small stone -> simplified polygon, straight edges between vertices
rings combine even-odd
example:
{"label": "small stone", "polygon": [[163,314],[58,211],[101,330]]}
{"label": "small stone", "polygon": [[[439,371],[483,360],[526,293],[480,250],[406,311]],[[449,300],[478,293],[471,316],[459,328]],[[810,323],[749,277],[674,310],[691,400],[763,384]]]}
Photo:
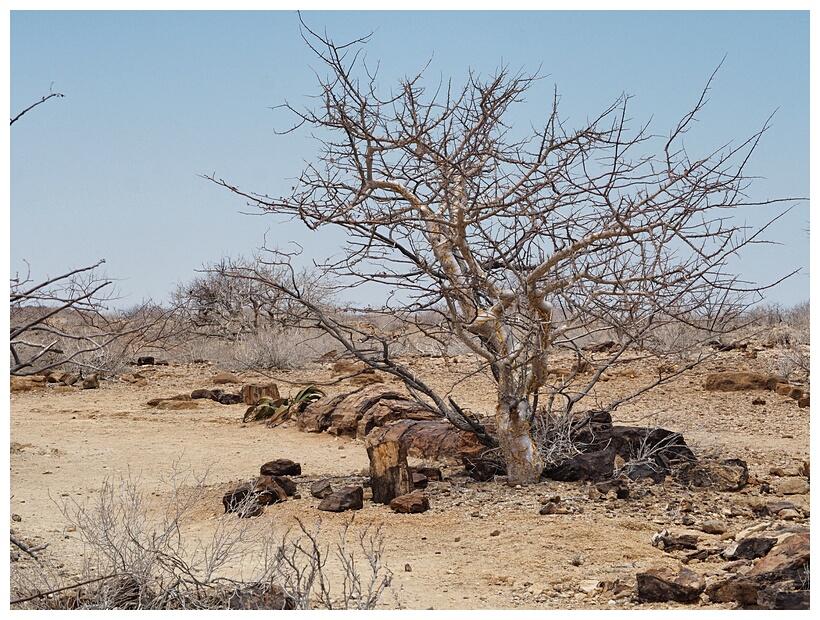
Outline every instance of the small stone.
{"label": "small stone", "polygon": [[501,531],[499,530],[495,530],[489,534],[492,537],[496,537],[500,535],[501,533]]}
{"label": "small stone", "polygon": [[412,568],[410,564],[408,563],[406,563],[404,568],[405,572],[412,572]]}
{"label": "small stone", "polygon": [[22,517],[18,514],[14,513],[16,514],[12,514],[12,520],[16,522],[20,522],[22,521]]}
{"label": "small stone", "polygon": [[706,521],[702,524],[700,529],[704,532],[708,534],[723,534],[728,529],[725,523],[721,521],[712,519]]}
{"label": "small stone", "polygon": [[777,490],[785,495],[806,494],[810,492],[810,486],[809,482],[802,478],[796,477],[792,477],[784,479],[777,484]]}

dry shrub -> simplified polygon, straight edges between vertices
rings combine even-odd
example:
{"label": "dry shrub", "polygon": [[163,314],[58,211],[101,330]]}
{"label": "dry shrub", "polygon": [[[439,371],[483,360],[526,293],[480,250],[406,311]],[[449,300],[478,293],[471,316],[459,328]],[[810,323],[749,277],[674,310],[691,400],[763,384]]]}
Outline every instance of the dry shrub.
{"label": "dry shrub", "polygon": [[391,588],[392,574],[382,563],[383,540],[378,530],[365,529],[356,536],[357,548],[349,549],[347,526],[334,548],[320,543],[320,522],[310,531],[300,520],[298,532],[278,535],[268,521],[239,518],[236,513],[227,513],[216,520],[209,539],[203,540],[192,531],[194,507],[207,499],[204,475],[192,480],[176,472],[169,483],[170,491],[165,501],[141,490],[139,481],[131,478],[105,482],[97,495],[82,505],[71,503],[62,505],[63,514],[72,524],[84,546],[82,574],[69,576],[58,563],[45,561],[36,564],[23,558],[11,565],[11,608],[44,609],[224,609],[228,608],[375,609],[385,592],[393,593],[395,607],[401,607],[398,596]]}

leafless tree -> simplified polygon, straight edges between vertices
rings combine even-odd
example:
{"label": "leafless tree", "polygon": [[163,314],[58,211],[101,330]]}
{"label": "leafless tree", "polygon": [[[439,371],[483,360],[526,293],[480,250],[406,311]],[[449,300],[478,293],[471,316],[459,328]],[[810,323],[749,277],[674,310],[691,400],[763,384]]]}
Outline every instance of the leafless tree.
{"label": "leafless tree", "polygon": [[[303,306],[275,288],[256,280],[236,276],[237,272],[244,272],[253,267],[264,282],[281,280],[285,276],[290,277],[290,271],[273,265],[265,266],[259,261],[240,258],[224,258],[217,263],[204,265],[200,275],[188,282],[178,285],[173,294],[173,304],[179,308],[180,318],[190,324],[197,335],[235,340],[244,335],[258,332],[262,328],[284,328],[298,325],[306,315]],[[330,304],[333,300],[332,292],[318,272],[301,270],[296,277],[298,288],[309,298],[320,304]]]}
{"label": "leafless tree", "polygon": [[105,304],[113,299],[111,288],[113,281],[99,274],[98,268],[106,261],[101,260],[93,265],[79,268],[40,282],[34,282],[29,273],[12,277],[10,281],[10,372],[14,375],[29,375],[70,364],[93,371],[110,371],[123,364],[129,356],[147,346],[164,346],[175,329],[172,320],[173,310],[161,308],[150,302],[143,303],[126,312],[108,311]]}
{"label": "leafless tree", "polygon": [[[484,425],[450,398],[438,394],[391,354],[386,338],[375,338],[306,301],[296,284],[269,283],[310,310],[319,324],[353,354],[378,369],[401,377],[411,392],[462,429],[474,429],[486,444],[499,446],[511,484],[537,482],[544,464],[530,427],[540,403],[568,413],[629,346],[649,343],[654,330],[676,320],[715,332],[726,328],[761,287],[739,280],[728,268],[729,259],[749,244],[760,241],[763,229],[749,229],[732,217],[737,208],[775,205],[787,199],[758,201],[745,195],[751,181],[745,167],[768,125],[738,144],[729,143],[703,155],[690,155],[683,142],[705,104],[714,73],[697,100],[667,136],[654,135],[647,126],[634,126],[628,111],[630,97],[625,95],[579,129],[570,129],[560,115],[557,93],[543,123],[525,128],[510,121],[510,114],[539,78],[503,68],[488,78],[471,73],[462,88],[448,82],[424,86],[423,71],[386,93],[361,53],[368,37],[340,45],[302,24],[303,38],[326,69],[314,107],[283,106],[297,117],[295,129],[309,127],[321,147],[315,161],[307,165],[290,195],[278,198],[245,191],[215,177],[209,177],[264,211],[301,220],[307,228],[336,227],[347,235],[342,258],[323,267],[342,281],[385,285],[391,292],[383,310],[411,322],[423,313],[443,333],[454,336],[485,363],[498,386],[494,425]],[[573,376],[550,382],[550,354],[561,347],[575,352],[582,363],[582,344],[604,333],[617,333],[618,342],[589,377]]]}

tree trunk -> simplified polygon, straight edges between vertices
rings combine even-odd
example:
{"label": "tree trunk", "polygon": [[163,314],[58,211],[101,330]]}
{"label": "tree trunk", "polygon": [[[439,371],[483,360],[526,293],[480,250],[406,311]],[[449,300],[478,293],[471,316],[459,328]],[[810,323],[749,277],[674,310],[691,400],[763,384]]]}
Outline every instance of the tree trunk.
{"label": "tree trunk", "polygon": [[412,492],[412,483],[407,463],[406,448],[398,441],[387,441],[374,445],[368,446],[367,451],[370,462],[370,470],[372,494],[373,501],[377,503],[389,504],[394,498]]}
{"label": "tree trunk", "polygon": [[500,450],[506,465],[509,486],[532,484],[538,482],[544,466],[539,452],[530,434],[530,426],[527,421],[529,410],[529,405],[526,399],[517,401],[501,398],[497,406],[497,431]]}

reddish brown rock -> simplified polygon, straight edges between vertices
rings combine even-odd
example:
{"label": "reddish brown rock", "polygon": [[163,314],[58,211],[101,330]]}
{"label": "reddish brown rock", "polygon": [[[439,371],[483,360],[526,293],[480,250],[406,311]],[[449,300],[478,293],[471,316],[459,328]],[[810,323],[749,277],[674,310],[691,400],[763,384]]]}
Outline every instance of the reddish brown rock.
{"label": "reddish brown rock", "polygon": [[389,505],[392,510],[398,513],[421,513],[429,510],[430,506],[428,497],[420,492],[414,492],[408,494],[397,496],[390,501]]}
{"label": "reddish brown rock", "polygon": [[804,396],[798,400],[798,407],[801,408],[809,408],[810,406],[810,397],[808,396]]}
{"label": "reddish brown rock", "polygon": [[279,485],[273,476],[262,476],[256,482],[252,491],[256,498],[257,504],[266,505],[286,501],[288,496],[284,489]]}
{"label": "reddish brown rock", "polygon": [[233,384],[240,383],[239,378],[234,375],[230,373],[217,373],[212,379],[213,383],[218,385],[223,384]]}

